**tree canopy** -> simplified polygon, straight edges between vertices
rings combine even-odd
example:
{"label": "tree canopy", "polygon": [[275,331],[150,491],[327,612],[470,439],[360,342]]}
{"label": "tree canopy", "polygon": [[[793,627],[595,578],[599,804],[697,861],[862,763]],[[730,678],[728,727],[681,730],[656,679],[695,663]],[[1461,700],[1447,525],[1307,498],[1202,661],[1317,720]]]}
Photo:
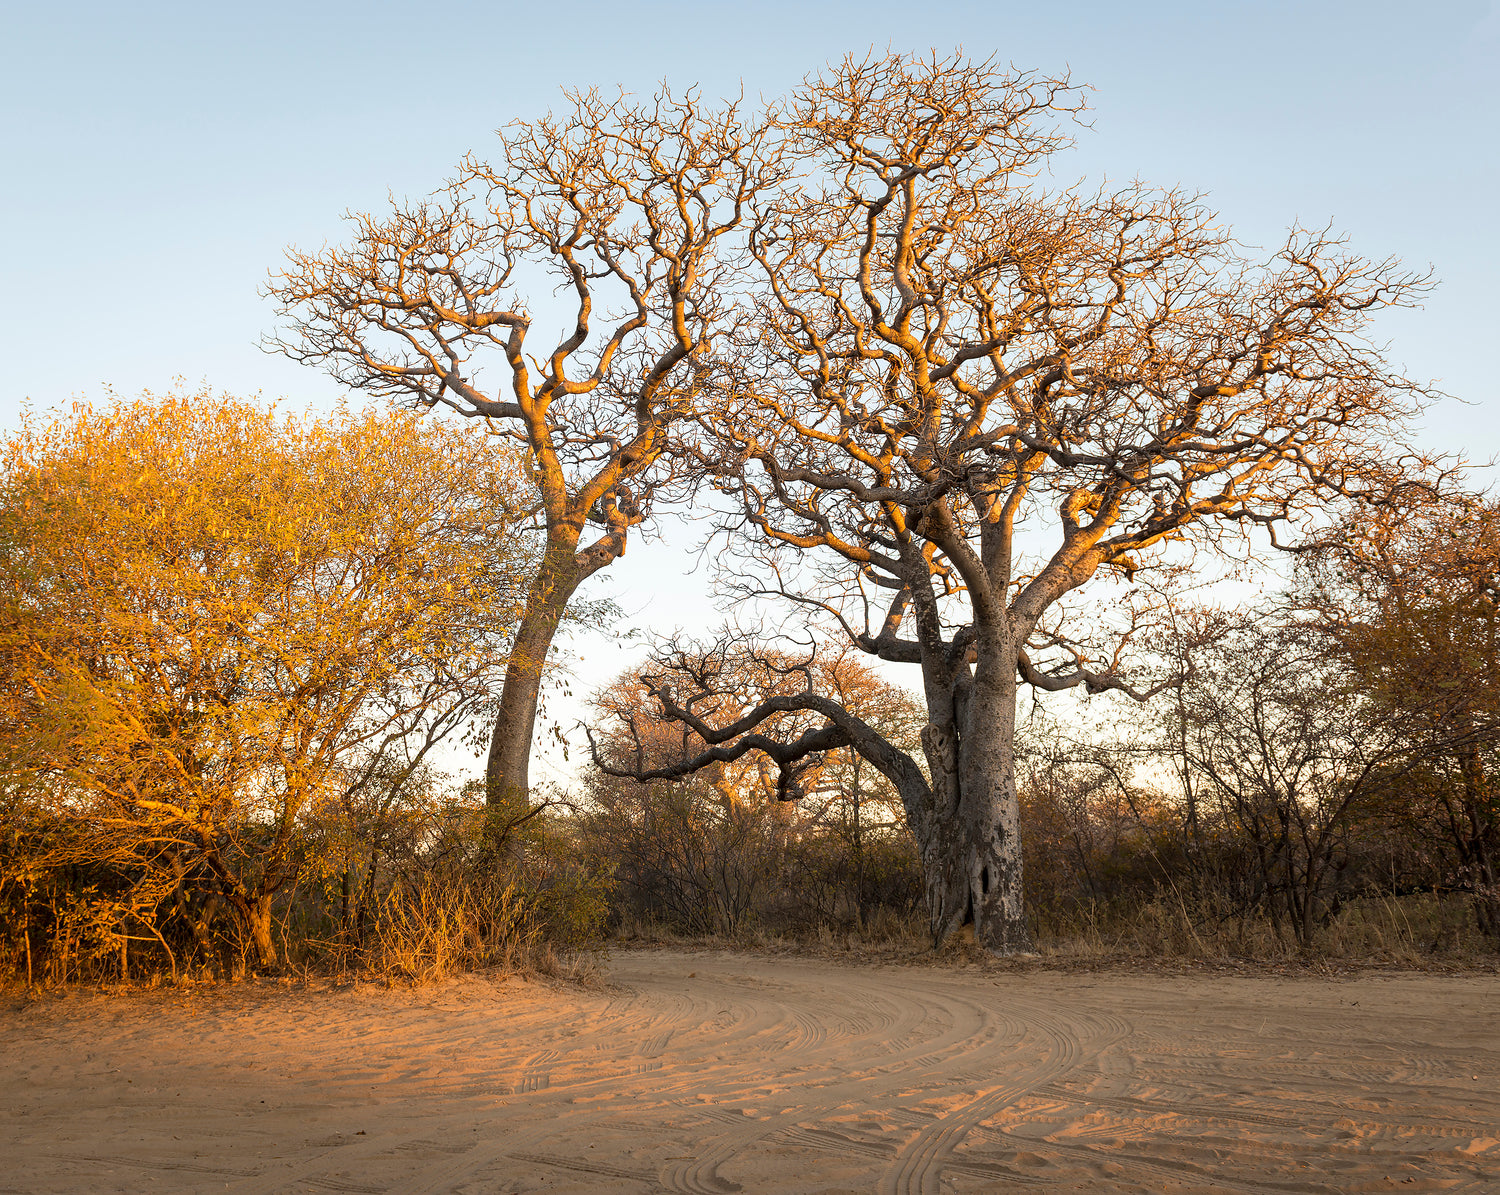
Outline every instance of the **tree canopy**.
{"label": "tree canopy", "polygon": [[[694,91],[675,96],[664,88],[649,102],[573,93],[569,111],[500,128],[496,159],[468,156],[451,184],[419,203],[395,204],[387,214],[354,216],[348,245],[296,253],[270,286],[291,324],[276,346],[294,359],[324,367],[350,386],[487,421],[526,447],[537,488],[546,545],[531,582],[496,715],[487,770],[489,798],[494,803],[525,801],[541,671],[564,612],[580,584],[624,553],[630,529],[646,519],[656,490],[671,474],[666,455],[674,422],[693,412],[717,343],[741,316],[733,280],[743,254],[743,228],[754,197],[781,179],[777,155],[765,146],[766,120],[737,104],[705,105]],[[535,291],[554,287],[566,314],[554,338],[534,313]]]}
{"label": "tree canopy", "polygon": [[1379,503],[1353,512],[1330,528],[1308,557],[1296,599],[1329,639],[1338,658],[1381,717],[1400,726],[1414,767],[1403,788],[1408,798],[1400,816],[1406,828],[1420,827],[1448,842],[1459,863],[1457,882],[1472,891],[1478,925],[1491,940],[1500,940],[1500,795],[1493,779],[1500,739],[1500,507],[1492,497],[1456,491],[1441,495],[1398,476]]}
{"label": "tree canopy", "polygon": [[[1392,262],[1366,262],[1328,233],[1295,229],[1271,256],[1253,259],[1194,197],[1137,184],[1108,190],[1038,184],[1081,101],[1071,82],[946,56],[847,58],[796,88],[777,120],[793,181],[756,205],[749,246],[760,275],[756,318],[740,329],[732,387],[701,423],[708,437],[700,456],[731,505],[719,528],[741,555],[738,594],[795,603],[869,655],[919,666],[929,719],[923,738],[926,769],[811,688],[796,700],[819,724],[774,753],[792,771],[804,753],[847,743],[893,779],[923,853],[934,936],[970,922],[996,952],[1026,949],[1013,743],[1018,686],[1150,694],[1125,668],[1126,653],[1158,600],[1146,580],[1168,576],[1250,527],[1277,536],[1382,470],[1426,392],[1390,369],[1367,336],[1373,312],[1418,299],[1424,283]],[[762,748],[759,721],[785,715],[785,697],[746,714],[713,753]],[[689,678],[656,690],[666,713],[683,721],[700,691]],[[1114,616],[1079,618],[1075,596],[1113,586]]]}
{"label": "tree canopy", "polygon": [[484,437],[402,413],[337,411],[323,419],[284,417],[260,404],[204,392],[86,407],[48,424],[29,423],[5,441],[0,484],[0,748],[24,802],[69,815],[82,857],[124,867],[149,903],[176,893],[230,904],[265,963],[276,958],[269,930],[270,899],[297,874],[289,843],[302,812],[355,784],[373,759],[415,768],[437,740],[463,726],[495,688],[534,542],[512,530],[517,510],[528,504],[529,480],[514,451]]}

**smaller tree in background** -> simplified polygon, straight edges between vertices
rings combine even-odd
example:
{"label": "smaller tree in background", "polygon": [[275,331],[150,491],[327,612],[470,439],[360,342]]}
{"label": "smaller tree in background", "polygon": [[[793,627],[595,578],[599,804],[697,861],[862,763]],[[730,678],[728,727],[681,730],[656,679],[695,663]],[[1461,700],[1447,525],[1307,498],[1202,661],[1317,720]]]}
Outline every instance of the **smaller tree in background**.
{"label": "smaller tree in background", "polygon": [[1351,870],[1351,838],[1410,767],[1411,760],[1400,722],[1372,705],[1340,660],[1330,658],[1315,630],[1296,623],[1284,624],[1262,613],[1228,620],[1217,637],[1194,648],[1193,666],[1170,712],[1163,710],[1175,766],[1216,821],[1231,828],[1250,853],[1253,890],[1249,901],[1267,912],[1279,938],[1286,933],[1305,948],[1346,898],[1361,890],[1363,880]]}
{"label": "smaller tree in background", "polygon": [[[588,732],[597,775],[592,786],[595,828],[636,872],[651,873],[647,882],[680,895],[668,905],[686,905],[688,889],[699,890],[707,911],[721,904],[730,912],[704,921],[700,930],[743,918],[758,889],[789,885],[822,890],[820,916],[836,920],[842,908],[858,927],[863,924],[873,879],[869,873],[872,848],[907,836],[899,793],[856,753],[841,745],[804,758],[794,775],[775,768],[765,754],[726,753],[687,776],[680,766],[710,750],[707,739],[769,700],[790,703],[767,730],[780,739],[798,740],[816,721],[794,703],[811,686],[833,693],[887,736],[915,747],[924,716],[913,696],[877,677],[852,653],[829,654],[814,647],[800,653],[727,633],[712,645],[675,642],[662,648],[645,666],[624,675],[594,699],[606,726]],[[695,690],[700,698],[687,700],[702,729],[661,716],[655,696],[675,686]],[[773,859],[762,839],[772,828],[798,841]],[[754,853],[761,860],[752,877],[743,867]],[[675,816],[680,834],[666,830]],[[812,858],[820,842],[827,857]]]}
{"label": "smaller tree in background", "polygon": [[[869,844],[872,836],[885,836],[894,831],[910,839],[900,793],[884,774],[871,766],[857,750],[843,748],[828,752],[804,805],[817,806],[816,816],[832,826],[851,852],[854,864],[850,881],[856,926],[864,923],[869,895]],[[910,692],[881,678],[864,663],[858,652],[837,645],[821,666],[817,681],[820,691],[855,713],[885,739],[915,757],[920,754],[920,736],[927,717],[922,703]]]}
{"label": "smaller tree in background", "polygon": [[1407,746],[1421,758],[1401,787],[1402,798],[1391,811],[1411,828],[1443,840],[1456,859],[1457,884],[1471,891],[1478,926],[1488,938],[1500,940],[1500,792],[1493,779],[1500,750],[1500,500],[1467,493],[1439,497],[1430,489],[1397,480],[1381,504],[1362,510],[1333,528],[1307,562],[1297,600],[1313,612],[1361,694],[1382,716],[1400,722]]}
{"label": "smaller tree in background", "polygon": [[255,403],[204,392],[87,408],[42,427],[29,423],[5,442],[0,474],[0,741],[23,822],[47,828],[53,850],[109,871],[118,890],[111,933],[122,942],[142,925],[158,936],[156,910],[172,899],[199,930],[220,904],[227,906],[261,965],[273,965],[272,900],[300,873],[295,830],[308,811],[362,783],[362,771],[412,774],[438,741],[463,725],[496,687],[534,545],[512,523],[532,492],[519,455],[491,440],[406,414],[338,411],[327,419],[285,418]]}

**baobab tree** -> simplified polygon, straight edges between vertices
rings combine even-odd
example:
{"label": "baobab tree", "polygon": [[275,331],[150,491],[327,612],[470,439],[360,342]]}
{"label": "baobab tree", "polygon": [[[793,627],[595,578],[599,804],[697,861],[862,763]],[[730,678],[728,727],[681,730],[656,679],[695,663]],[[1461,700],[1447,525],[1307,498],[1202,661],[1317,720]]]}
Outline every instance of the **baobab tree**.
{"label": "baobab tree", "polygon": [[[583,92],[564,114],[504,126],[495,162],[466,157],[454,181],[422,202],[396,204],[384,215],[354,215],[349,243],[312,253],[293,252],[269,285],[290,325],[272,346],[299,361],[323,366],[349,386],[486,421],[528,448],[545,528],[545,551],[530,587],[496,714],[485,773],[491,805],[524,803],[543,665],[568,605],[582,582],[624,553],[630,529],[648,516],[674,423],[692,410],[718,339],[735,320],[734,277],[750,202],[781,177],[761,121],[734,104],[706,106],[695,92],[676,97],[664,89],[647,103]],[[561,331],[545,343],[523,290],[553,283],[566,310]]]}
{"label": "baobab tree", "polygon": [[[921,737],[925,768],[824,692],[778,693],[727,722],[706,718],[702,681],[665,652],[648,678],[655,701],[708,745],[698,757],[641,774],[666,778],[758,749],[778,763],[795,798],[797,774],[820,752],[850,746],[893,781],[920,849],[935,940],[971,922],[980,943],[999,954],[1027,950],[1013,742],[1020,689],[1118,691],[1143,699],[1168,680],[1131,678],[1126,652],[1150,617],[1153,578],[1203,564],[1253,527],[1273,541],[1392,454],[1391,439],[1421,403],[1423,390],[1391,371],[1364,336],[1375,310],[1412,301],[1424,284],[1391,262],[1367,263],[1330,235],[1297,230],[1266,260],[1249,260],[1195,198],[1138,184],[1115,190],[1045,189],[1033,180],[1066,140],[1060,127],[1080,105],[1067,79],[1012,72],[957,57],[848,59],[795,89],[780,120],[781,150],[796,178],[757,203],[749,243],[760,273],[757,327],[740,337],[734,385],[701,424],[718,449],[702,456],[730,510],[718,528],[741,553],[740,592],[798,604],[867,654],[919,667],[928,722]],[[792,710],[817,715],[794,739],[766,730]],[[1115,602],[1113,616],[1084,616],[1086,596]]]}

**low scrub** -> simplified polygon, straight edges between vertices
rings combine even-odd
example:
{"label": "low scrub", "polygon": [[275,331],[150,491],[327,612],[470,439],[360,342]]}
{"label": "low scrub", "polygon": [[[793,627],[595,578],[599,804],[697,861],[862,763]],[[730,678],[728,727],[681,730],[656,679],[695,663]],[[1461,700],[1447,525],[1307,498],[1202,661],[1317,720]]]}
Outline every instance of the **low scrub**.
{"label": "low scrub", "polygon": [[327,808],[305,819],[293,839],[298,882],[286,888],[269,910],[279,962],[269,969],[211,874],[186,870],[172,883],[157,869],[136,866],[133,857],[88,860],[69,848],[78,834],[70,821],[33,818],[23,829],[11,828],[0,855],[0,968],[31,986],[201,979],[234,980],[253,972],[359,974],[418,984],[482,966],[562,975],[599,943],[610,907],[606,875],[579,852],[565,828],[540,815],[520,827],[495,827],[480,805],[452,798],[436,800],[409,796],[374,820]]}

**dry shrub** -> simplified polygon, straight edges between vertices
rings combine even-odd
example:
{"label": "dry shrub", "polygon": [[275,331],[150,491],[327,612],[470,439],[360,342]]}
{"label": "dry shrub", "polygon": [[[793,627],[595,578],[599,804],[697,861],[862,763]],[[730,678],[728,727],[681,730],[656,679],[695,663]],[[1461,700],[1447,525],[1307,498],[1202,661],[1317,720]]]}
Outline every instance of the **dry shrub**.
{"label": "dry shrub", "polygon": [[1281,962],[1295,959],[1377,962],[1403,967],[1492,962],[1493,948],[1476,926],[1468,900],[1463,894],[1417,894],[1399,897],[1372,894],[1346,902],[1338,914],[1317,929],[1311,941],[1300,943],[1261,912],[1243,913],[1226,897],[1200,896],[1189,901],[1167,889],[1155,898],[1135,906],[1106,910],[1101,906],[1080,910],[1080,917],[1063,931],[1039,935],[1039,949],[1048,957],[1078,961],[1142,958],[1212,962]]}
{"label": "dry shrub", "polygon": [[[497,824],[494,815],[473,801],[450,801],[429,812],[426,826],[398,854],[391,839],[384,857],[386,879],[374,888],[378,894],[360,919],[323,917],[324,936],[307,934],[299,945],[306,965],[330,965],[414,983],[431,982],[462,971],[493,967],[512,971],[580,977],[597,968],[590,954],[600,942],[608,910],[609,878],[579,847],[566,825],[542,814],[519,824]],[[376,871],[373,858],[360,875],[363,886]]]}
{"label": "dry shrub", "polygon": [[496,889],[495,885],[428,880],[412,887],[396,887],[384,897],[363,960],[375,972],[420,983],[436,980],[458,972],[488,967],[522,970],[541,941],[542,933],[525,894],[512,884]]}
{"label": "dry shrub", "polygon": [[[1038,947],[1047,957],[1084,961],[1127,957],[1208,961],[1367,960],[1415,966],[1492,958],[1493,947],[1475,927],[1471,895],[1443,887],[1446,858],[1377,822],[1349,824],[1346,866],[1329,889],[1337,898],[1304,940],[1288,924],[1249,843],[1230,821],[1199,812],[1194,820],[1162,793],[1126,790],[1079,769],[1052,766],[1038,771],[1022,795],[1027,897]],[[820,946],[929,946],[919,865],[911,838],[899,829],[863,838],[860,859],[836,826],[790,806],[751,801],[730,803],[710,785],[593,786],[590,801],[571,824],[583,849],[615,877],[608,925],[618,939],[758,944],[782,938]]]}
{"label": "dry shrub", "polygon": [[1494,958],[1494,943],[1478,928],[1469,896],[1428,892],[1395,896],[1371,895],[1349,902],[1324,932],[1320,947],[1325,953],[1346,958],[1374,958],[1397,962],[1418,962],[1436,958],[1477,961]]}
{"label": "dry shrub", "polygon": [[693,783],[595,786],[574,823],[587,852],[610,870],[614,884],[610,923],[617,936],[680,939],[715,938],[745,943],[783,936],[807,939],[860,932],[890,935],[922,907],[922,885],[914,845],[903,831],[865,834],[856,846],[835,822],[815,818],[793,805],[759,799],[731,800],[710,785]]}
{"label": "dry shrub", "polygon": [[[416,984],[482,966],[554,975],[585,975],[597,967],[589,955],[601,940],[611,890],[606,872],[583,851],[567,825],[540,815],[515,832],[496,834],[482,803],[431,784],[382,803],[376,812],[330,801],[308,812],[292,837],[297,882],[286,889],[272,910],[281,971],[361,974]],[[163,978],[236,979],[257,968],[258,951],[202,873],[186,872],[163,884],[160,870],[140,867],[130,858],[91,860],[77,851],[66,819],[41,817],[34,812],[22,827],[12,822],[0,840],[0,972],[45,987],[75,982],[155,982]]]}

